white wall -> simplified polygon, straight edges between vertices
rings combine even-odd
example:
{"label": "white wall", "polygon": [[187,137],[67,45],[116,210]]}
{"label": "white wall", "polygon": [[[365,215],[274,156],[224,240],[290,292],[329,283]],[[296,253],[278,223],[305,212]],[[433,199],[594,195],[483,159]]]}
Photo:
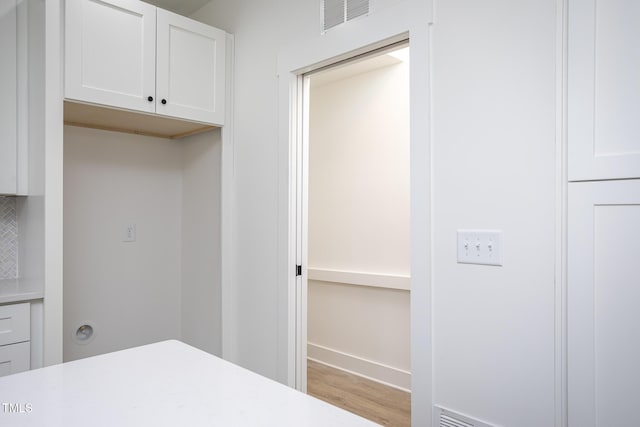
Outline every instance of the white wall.
{"label": "white wall", "polygon": [[44,3],[36,0],[21,3],[21,8],[27,8],[28,14],[28,33],[27,38],[28,54],[27,61],[28,67],[26,103],[27,114],[26,123],[19,130],[22,134],[22,142],[28,150],[28,174],[26,178],[28,185],[28,197],[18,197],[19,247],[20,278],[41,282],[44,288],[44,267],[45,259],[44,238],[45,232],[44,228],[45,204],[44,192],[45,188],[45,156],[46,152],[45,137],[45,111],[41,101],[45,91],[44,50],[45,37],[44,30]]}
{"label": "white wall", "polygon": [[216,355],[221,355],[221,253],[220,248],[221,232],[220,228],[221,168],[220,162],[221,152],[220,129],[182,139],[177,143],[183,148],[182,179],[182,230],[181,327],[181,340]]}
{"label": "white wall", "polygon": [[[434,381],[435,403],[505,426],[554,426],[554,391],[555,235],[556,141],[555,102],[556,2],[551,0],[497,1],[437,0],[434,30],[433,119],[434,214],[433,233]],[[460,228],[487,228],[504,230],[503,268],[456,264],[455,231]]]}
{"label": "white wall", "polygon": [[[420,105],[420,111],[412,111],[412,178],[412,208],[422,211],[430,205],[424,196],[430,189],[433,213],[431,257],[415,256],[411,275],[423,290],[423,266],[434,265],[430,276],[434,300],[412,288],[412,354],[421,356],[412,360],[414,424],[426,426],[431,389],[434,402],[502,426],[553,426],[560,396],[555,396],[555,371],[554,301],[556,143],[555,138],[556,0],[497,1],[437,0],[430,41],[427,20],[412,37],[412,60],[423,61],[432,45],[432,81],[427,71],[412,76],[412,105]],[[286,212],[278,209],[279,176],[287,165],[278,154],[276,61],[281,50],[295,41],[313,40],[313,47],[335,42],[339,34],[357,37],[357,33],[339,29],[319,38],[319,2],[310,0],[277,2],[242,0],[232,2],[214,1],[199,12],[199,18],[236,34],[235,142],[237,218],[236,241],[239,258],[236,277],[239,363],[273,378],[286,379],[281,367],[288,365],[278,322],[286,308],[276,300],[281,278],[276,270],[277,251],[286,251],[286,242],[280,241],[276,230]],[[497,268],[455,264],[455,229],[487,227],[504,230],[505,267]],[[424,2],[379,2],[378,18],[390,17],[408,4],[418,13]],[[429,104],[424,100],[429,84],[433,93],[430,160],[420,141],[428,138],[419,125],[430,119]],[[425,224],[429,224],[429,212],[419,217],[412,215],[412,250],[423,243]],[[351,29],[368,28],[366,22],[377,19],[374,15],[347,24]],[[434,313],[432,330],[419,314],[428,312],[432,306]],[[427,346],[430,332],[434,337],[432,352]],[[434,384],[429,382],[432,353]],[[432,181],[423,178],[431,171]]]}
{"label": "white wall", "polygon": [[[43,196],[44,238],[43,256],[44,260],[44,300],[43,307],[44,329],[43,360],[44,366],[63,362],[63,222],[63,167],[64,157],[63,136],[62,71],[62,0],[37,0],[33,3],[37,12],[33,18],[42,24],[36,27],[44,30],[44,35],[38,34],[35,52],[36,62],[29,65],[43,73],[34,81],[37,93],[33,94],[34,104],[40,111],[42,123],[37,125],[40,138],[39,143],[44,145],[44,150],[39,154],[43,156],[43,169],[42,192],[37,194]],[[29,186],[31,191],[33,187],[30,181]]]}
{"label": "white wall", "polygon": [[[408,278],[410,274],[409,231],[409,110],[408,63],[392,63],[389,57],[383,56],[368,60],[369,67],[381,67],[344,78],[344,73],[349,67],[311,77],[309,139],[309,204],[308,211],[309,233],[309,269],[335,270],[372,275],[400,275]],[[308,280],[308,356],[315,360],[406,389],[410,389],[410,301],[408,289],[395,289]],[[350,67],[362,67],[362,63]]]}
{"label": "white wall", "polygon": [[[309,232],[309,268],[324,268],[369,273],[410,275],[409,208],[409,97],[408,64],[400,63],[379,68],[325,84],[314,85],[315,78],[312,74],[309,101],[309,203],[308,210]],[[369,60],[375,65],[385,58]]]}
{"label": "white wall", "polygon": [[[220,215],[220,167],[221,145],[219,129],[178,140],[174,140],[65,126],[65,217],[64,358],[69,360],[166,339],[175,338],[214,354],[221,354]],[[95,321],[95,338],[88,346],[73,343],[72,334],[82,321]],[[122,242],[124,226],[136,223],[136,242]]]}
{"label": "white wall", "polygon": [[[235,38],[235,123],[234,157],[235,225],[234,233],[235,255],[235,283],[228,288],[236,293],[235,300],[240,302],[235,309],[237,334],[234,341],[237,348],[227,350],[232,354],[238,354],[237,363],[272,378],[284,378],[286,367],[278,343],[281,333],[278,329],[279,319],[277,265],[279,248],[283,247],[278,238],[278,217],[277,102],[277,52],[293,36],[311,36],[319,29],[319,6],[312,0],[287,2],[285,15],[281,5],[275,6],[272,1],[253,1],[212,2],[191,17],[233,33]],[[291,16],[292,19],[282,20],[282,16]]]}
{"label": "white wall", "polygon": [[308,294],[308,358],[384,383],[407,390],[411,389],[410,360],[410,291],[310,280]]}
{"label": "white wall", "polygon": [[21,113],[26,113],[26,117],[19,131],[21,135],[21,142],[28,152],[28,163],[26,181],[28,185],[28,197],[21,197],[17,199],[18,205],[20,276],[27,279],[41,281],[44,288],[44,183],[45,179],[44,170],[45,149],[44,138],[44,109],[40,101],[44,93],[44,32],[42,28],[44,24],[44,7],[32,0],[22,3],[21,7],[27,10],[28,18],[27,53],[28,74],[22,78],[26,79],[27,93],[22,93],[23,100]]}
{"label": "white wall", "polygon": [[[64,213],[64,360],[70,360],[166,339],[180,338],[181,332],[182,162],[182,150],[179,141],[65,126]],[[94,321],[95,339],[87,345],[76,345],[71,337],[79,322]],[[129,223],[136,223],[136,242],[123,242],[123,229]]]}

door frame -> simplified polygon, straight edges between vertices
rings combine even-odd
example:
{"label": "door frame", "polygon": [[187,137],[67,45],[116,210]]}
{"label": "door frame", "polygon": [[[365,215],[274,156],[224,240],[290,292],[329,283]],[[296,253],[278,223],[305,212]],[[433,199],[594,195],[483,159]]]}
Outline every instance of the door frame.
{"label": "door frame", "polygon": [[300,275],[296,276],[296,372],[295,381],[297,390],[307,393],[308,296],[308,281],[309,215],[309,158],[310,136],[309,132],[310,116],[310,81],[312,74],[343,65],[347,67],[362,60],[376,57],[392,51],[406,47],[410,48],[410,42],[407,38],[360,54],[344,60],[311,71],[298,76],[298,101],[299,109],[295,117],[298,121],[296,128],[299,132],[296,136],[295,159],[296,164],[295,191],[296,200],[295,204],[296,214],[296,253],[297,265],[305,266],[300,271]]}
{"label": "door frame", "polygon": [[[301,323],[302,310],[306,311],[306,289],[302,286],[306,275],[306,256],[300,244],[304,225],[299,220],[303,201],[300,164],[305,154],[303,150],[304,74],[404,40],[410,40],[411,58],[410,69],[411,98],[410,102],[411,204],[411,359],[421,364],[412,364],[412,424],[430,426],[432,421],[432,387],[431,226],[431,87],[431,43],[432,3],[416,0],[401,3],[396,7],[373,13],[365,18],[342,25],[312,39],[299,42],[281,51],[278,57],[279,99],[279,137],[278,146],[279,174],[278,209],[282,212],[278,221],[279,250],[278,255],[279,306],[278,329],[278,348],[284,352],[279,359],[278,376],[281,381],[302,391],[306,390],[306,381],[300,374],[306,354],[306,326]],[[301,277],[296,275],[296,265],[303,265]]]}

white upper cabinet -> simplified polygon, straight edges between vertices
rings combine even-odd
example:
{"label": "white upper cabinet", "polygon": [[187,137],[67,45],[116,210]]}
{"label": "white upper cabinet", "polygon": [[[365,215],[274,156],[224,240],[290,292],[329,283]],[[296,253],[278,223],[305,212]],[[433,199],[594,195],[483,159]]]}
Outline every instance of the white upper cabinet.
{"label": "white upper cabinet", "polygon": [[638,75],[640,64],[640,2],[636,0],[610,0],[599,2],[596,8],[596,0],[569,0],[568,47],[568,130],[569,152],[569,179],[573,181],[634,178],[640,177],[640,79]]}
{"label": "white upper cabinet", "polygon": [[195,120],[208,123],[222,124],[224,120],[225,68],[225,53],[226,35],[224,31],[158,8],[157,13],[157,113],[170,116]]}
{"label": "white upper cabinet", "polygon": [[155,112],[155,91],[156,7],[137,0],[111,0],[107,3],[99,0],[73,0],[66,2],[65,63],[65,98],[107,105],[140,111]]}
{"label": "white upper cabinet", "polygon": [[17,188],[17,70],[17,15],[16,0],[0,2],[0,55],[2,59],[0,63],[0,194],[16,194]]}
{"label": "white upper cabinet", "polygon": [[225,66],[225,54],[226,36],[225,32],[137,0],[75,0],[66,2],[65,65],[65,99],[145,112],[222,126],[224,120]]}

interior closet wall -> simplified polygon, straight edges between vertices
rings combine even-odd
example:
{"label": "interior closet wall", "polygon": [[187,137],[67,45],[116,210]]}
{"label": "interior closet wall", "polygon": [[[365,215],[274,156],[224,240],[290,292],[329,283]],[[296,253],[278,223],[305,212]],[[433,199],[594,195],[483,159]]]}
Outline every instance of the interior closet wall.
{"label": "interior closet wall", "polygon": [[[219,180],[215,176],[219,169],[219,130],[181,140],[174,140],[66,126],[65,130],[64,223],[64,361],[173,338],[183,340],[211,352],[219,352],[219,299],[215,295],[219,290]],[[86,321],[94,327],[94,339],[87,344],[79,344],[72,339],[76,328]],[[136,224],[135,242],[123,242],[127,224]]]}
{"label": "interior closet wall", "polygon": [[181,333],[182,341],[214,354],[221,355],[221,235],[221,131],[220,129],[182,139],[178,143],[183,150],[182,175],[182,240]]}
{"label": "interior closet wall", "polygon": [[[308,356],[312,359],[406,389],[410,389],[410,299],[409,282],[410,268],[409,237],[409,109],[408,64],[386,55],[366,61],[369,70],[363,73],[358,63],[311,77],[309,141],[309,229]],[[399,277],[405,289],[395,289],[386,276]],[[331,282],[326,280],[327,273],[334,276]],[[352,69],[360,70],[358,74],[350,75]]]}

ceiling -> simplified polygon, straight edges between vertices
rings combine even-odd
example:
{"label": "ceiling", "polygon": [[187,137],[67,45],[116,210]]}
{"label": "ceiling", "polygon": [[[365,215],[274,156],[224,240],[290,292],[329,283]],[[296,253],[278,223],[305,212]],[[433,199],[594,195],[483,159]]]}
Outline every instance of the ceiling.
{"label": "ceiling", "polygon": [[188,16],[199,10],[201,8],[206,4],[209,3],[209,0],[143,0],[158,7],[169,10],[181,15]]}

